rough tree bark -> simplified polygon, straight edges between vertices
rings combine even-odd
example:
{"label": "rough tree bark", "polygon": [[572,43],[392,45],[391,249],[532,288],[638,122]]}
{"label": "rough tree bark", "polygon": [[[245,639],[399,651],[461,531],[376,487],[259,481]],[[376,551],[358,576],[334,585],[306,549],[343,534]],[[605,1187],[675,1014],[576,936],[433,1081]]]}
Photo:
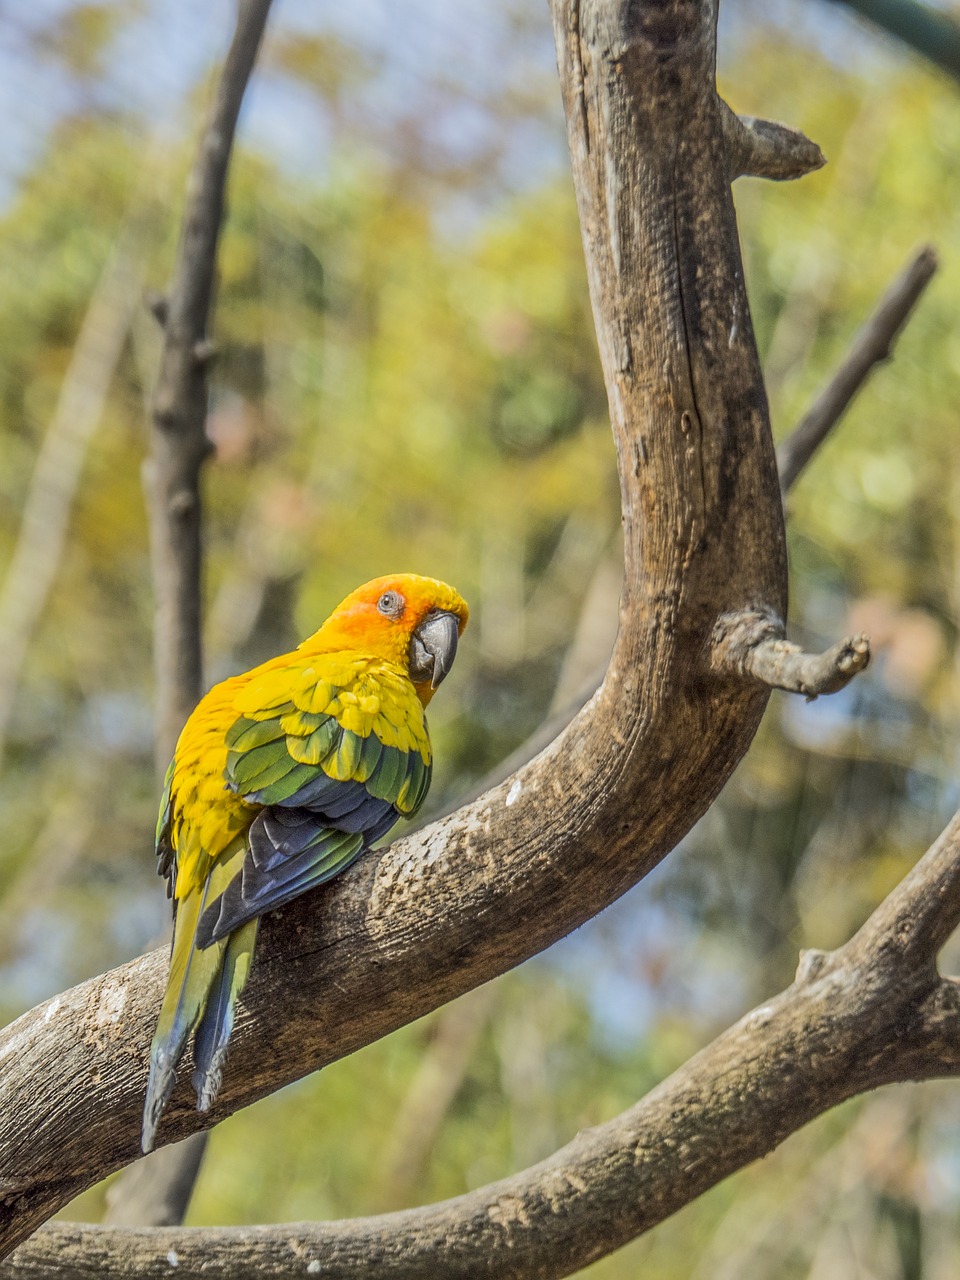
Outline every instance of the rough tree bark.
{"label": "rough tree bark", "polygon": [[[715,5],[711,0],[553,0],[560,70],[594,308],[620,468],[626,549],[619,635],[606,680],[580,714],[537,758],[462,810],[364,860],[331,887],[266,920],[219,1105],[208,1117],[196,1114],[185,1082],[172,1100],[159,1138],[171,1142],[403,1024],[544,948],[624,892],[668,852],[709,805],[751,740],[768,697],[762,658],[783,640],[786,576],[780,491],[742,274],[729,182],[732,173],[769,173],[772,129],[730,119],[714,91]],[[0,1244],[7,1251],[75,1193],[135,1156],[149,1040],[167,960],[156,952],[71,990],[26,1015],[0,1035]],[[706,1151],[722,1150],[731,1125],[773,1143],[808,1118],[797,1079],[816,1090],[832,993],[827,988],[806,1022],[755,1021],[744,1055],[718,1059],[719,1075],[702,1077],[699,1057],[687,1121],[667,1105],[644,1146],[630,1137],[605,1180],[652,1148],[669,1150],[679,1173],[701,1166]],[[530,1206],[510,1189],[481,1211],[488,1229],[463,1275],[560,1275],[558,1269],[511,1271],[505,1263]],[[873,1083],[918,1071],[916,1053],[896,1058],[899,1006],[875,996],[860,1004],[849,974],[845,986],[874,1034]],[[534,1189],[539,1213],[566,1231],[591,1231],[589,1181],[568,1178],[559,1152],[556,1183],[547,1169]],[[865,1067],[844,1080],[840,1061],[826,1097],[869,1083]],[[286,1273],[359,1275],[299,1256]],[[897,920],[886,921],[878,952],[889,959],[904,936]],[[602,1181],[609,1214],[626,1215],[615,1181]],[[824,690],[836,683],[836,662],[813,668]],[[467,1243],[473,1231],[469,1212],[457,1220]],[[946,1041],[932,1034],[924,1044],[931,1054]],[[813,1076],[793,1071],[806,1053]],[[953,881],[930,892],[956,897]],[[952,1070],[953,1056],[944,1050],[939,1068]]]}
{"label": "rough tree bark", "polygon": [[175,1264],[179,1280],[223,1275],[238,1280],[316,1275],[328,1280],[557,1280],[591,1263],[656,1225],[732,1172],[770,1151],[794,1130],[856,1093],[894,1081],[960,1074],[960,986],[938,975],[935,956],[960,921],[960,816],[848,944],[834,953],[805,952],[793,986],[752,1011],[631,1108],[607,1123],[578,1134],[571,1143],[535,1166],[455,1199],[413,1210],[340,1222],[257,1227],[118,1232],[85,1225],[54,1223],[0,1265],[0,1280],[56,1275],[62,1280],[166,1277]]}

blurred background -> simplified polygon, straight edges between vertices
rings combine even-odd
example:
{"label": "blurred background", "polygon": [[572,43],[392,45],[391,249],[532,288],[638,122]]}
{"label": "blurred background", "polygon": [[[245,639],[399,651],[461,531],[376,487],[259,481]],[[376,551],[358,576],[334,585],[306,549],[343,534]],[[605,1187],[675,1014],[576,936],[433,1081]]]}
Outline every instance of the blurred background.
{"label": "blurred background", "polygon": [[[747,279],[778,437],[791,429],[886,286],[920,242],[934,242],[944,263],[888,365],[879,370],[790,496],[793,636],[814,646],[863,628],[875,639],[877,661],[841,695],[811,704],[775,694],[757,742],[717,805],[656,874],[576,935],[496,983],[238,1115],[215,1130],[188,1220],[191,1224],[295,1220],[373,1213],[455,1194],[524,1166],[628,1105],[751,1006],[790,982],[800,947],[842,944],[957,809],[960,735],[960,324],[960,83],[914,49],[828,0],[724,0],[720,84],[734,108],[803,127],[825,149],[829,167],[797,184],[737,183]],[[407,568],[454,581],[474,607],[474,624],[431,719],[437,750],[433,810],[456,801],[601,670],[614,634],[620,569],[618,493],[568,167],[548,14],[542,0],[356,0],[350,7],[279,0],[246,103],[222,248],[210,425],[216,452],[207,474],[206,668],[209,683],[296,643],[360,580]],[[40,0],[0,7],[0,518],[0,1012],[5,1018],[156,943],[169,915],[151,851],[158,793],[152,754],[151,591],[141,473],[159,335],[143,299],[166,285],[196,133],[234,18],[228,0]],[[624,1251],[590,1269],[591,1278],[954,1280],[960,1272],[960,1091],[953,1085],[891,1089],[833,1112]],[[105,1197],[98,1187],[67,1215],[98,1219]]]}

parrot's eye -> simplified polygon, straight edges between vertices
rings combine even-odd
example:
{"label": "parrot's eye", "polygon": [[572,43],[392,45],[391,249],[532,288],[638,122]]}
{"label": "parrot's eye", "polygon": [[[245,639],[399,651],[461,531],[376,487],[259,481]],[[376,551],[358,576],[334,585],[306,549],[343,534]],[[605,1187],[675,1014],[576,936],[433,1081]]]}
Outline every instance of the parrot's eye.
{"label": "parrot's eye", "polygon": [[405,602],[402,596],[393,590],[382,593],[377,603],[378,612],[390,618],[397,618],[402,614]]}

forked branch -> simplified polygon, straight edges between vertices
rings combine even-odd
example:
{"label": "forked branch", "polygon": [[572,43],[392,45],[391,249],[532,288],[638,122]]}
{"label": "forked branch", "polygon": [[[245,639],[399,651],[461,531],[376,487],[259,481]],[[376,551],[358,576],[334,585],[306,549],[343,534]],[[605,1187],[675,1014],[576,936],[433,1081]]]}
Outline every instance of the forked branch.
{"label": "forked branch", "polygon": [[[633,885],[671,849],[712,801],[753,737],[768,694],[759,683],[715,679],[705,664],[716,617],[758,601],[782,614],[786,585],[782,511],[758,357],[750,327],[714,79],[715,11],[709,0],[665,0],[620,7],[596,0],[556,0],[555,17],[563,88],[593,303],[621,468],[626,554],[620,637],[604,685],[564,733],[518,773],[462,810],[358,863],[337,884],[264,922],[219,1105],[205,1117],[197,1114],[186,1086],[174,1094],[159,1135],[163,1143],[181,1138],[493,977],[567,933]],[[79,1190],[134,1157],[147,1051],[167,959],[160,951],[75,989],[20,1019],[0,1036],[0,1247],[12,1247]]]}
{"label": "forked branch", "polygon": [[[756,609],[775,619],[785,614],[786,572],[781,503],[759,363],[750,326],[729,183],[722,107],[714,91],[716,5],[709,0],[553,0],[560,73],[592,298],[620,466],[625,536],[625,572],[619,637],[604,684],[571,724],[536,758],[462,810],[356,864],[337,884],[265,920],[219,1105],[199,1116],[185,1087],[171,1100],[160,1140],[173,1141],[392,1030],[539,951],[608,904],[656,865],[710,804],[753,737],[769,693],[765,684],[717,670],[713,655],[717,618]],[[832,1011],[852,1009],[829,984],[847,970],[826,965],[817,981],[801,984],[798,1005],[775,1005],[721,1037],[716,1056],[702,1055],[647,1100],[647,1110],[585,1135],[542,1166],[456,1208],[462,1228],[486,1245],[455,1271],[437,1259],[435,1275],[556,1276],[560,1249],[585,1262],[602,1252],[601,1223],[612,1241],[673,1210],[741,1152],[774,1143],[824,1105],[894,1070],[902,1025],[890,1032],[890,1000],[868,1000],[845,1073],[815,1066]],[[24,1016],[0,1037],[0,1247],[10,1248],[74,1194],[135,1155],[148,1043],[167,963],[161,951],[83,985]],[[324,1261],[281,1258],[278,1273],[356,1275],[358,1239],[353,1224],[326,1228]],[[237,1276],[259,1227],[235,1237],[229,1272]],[[390,1219],[393,1241],[443,1211]],[[812,1044],[806,1069],[784,1076],[783,1057],[800,1060]],[[892,1051],[866,1063],[866,1046],[882,1042]],[[733,1087],[724,1065],[740,1062],[744,1071]],[[924,999],[940,991],[928,970]],[[781,1089],[763,1092],[775,1068]]]}

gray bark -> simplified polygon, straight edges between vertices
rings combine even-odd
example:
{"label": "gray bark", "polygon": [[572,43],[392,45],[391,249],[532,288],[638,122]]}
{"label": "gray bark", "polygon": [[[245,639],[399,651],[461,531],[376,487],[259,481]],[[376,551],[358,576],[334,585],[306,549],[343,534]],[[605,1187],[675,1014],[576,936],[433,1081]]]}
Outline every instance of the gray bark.
{"label": "gray bark", "polygon": [[834,953],[804,952],[794,985],[748,1014],[634,1106],[602,1126],[583,1132],[546,1160],[522,1172],[450,1201],[413,1210],[342,1222],[217,1229],[126,1231],[59,1223],[47,1227],[0,1268],[0,1280],[56,1274],[63,1280],[166,1277],[175,1264],[179,1280],[227,1276],[234,1280],[313,1275],[334,1280],[554,1280],[571,1274],[647,1231],[735,1170],[764,1155],[802,1125],[856,1093],[898,1081],[960,1074],[960,987],[937,974],[936,955],[960,921],[960,816],[848,944]]}
{"label": "gray bark", "polygon": [[[787,591],[782,514],[765,398],[744,289],[714,73],[714,5],[673,0],[666,4],[624,6],[557,4],[555,15],[562,81],[595,312],[621,471],[627,556],[620,633],[604,686],[559,738],[514,776],[459,812],[363,861],[327,892],[312,895],[265,922],[218,1107],[199,1117],[185,1085],[175,1092],[160,1132],[161,1143],[176,1140],[443,1003],[549,945],[628,889],[671,849],[714,798],[753,736],[768,695],[764,686],[712,670],[705,657],[717,616],[760,603],[782,616]],[[0,1085],[0,1241],[9,1248],[81,1189],[134,1157],[149,1041],[167,962],[161,951],[87,983],[23,1017],[0,1037],[5,1066]]]}
{"label": "gray bark", "polygon": [[224,218],[226,180],[239,111],[267,21],[271,0],[239,0],[237,25],[189,181],[183,222],[169,293],[162,299],[155,299],[153,309],[164,330],[160,366],[151,409],[151,453],[145,466],[156,602],[155,655],[157,722],[157,753],[165,769],[185,721],[203,692],[200,618],[201,600],[201,471],[211,447],[205,428],[207,412],[207,368],[214,350],[206,332],[214,291],[217,249]]}

